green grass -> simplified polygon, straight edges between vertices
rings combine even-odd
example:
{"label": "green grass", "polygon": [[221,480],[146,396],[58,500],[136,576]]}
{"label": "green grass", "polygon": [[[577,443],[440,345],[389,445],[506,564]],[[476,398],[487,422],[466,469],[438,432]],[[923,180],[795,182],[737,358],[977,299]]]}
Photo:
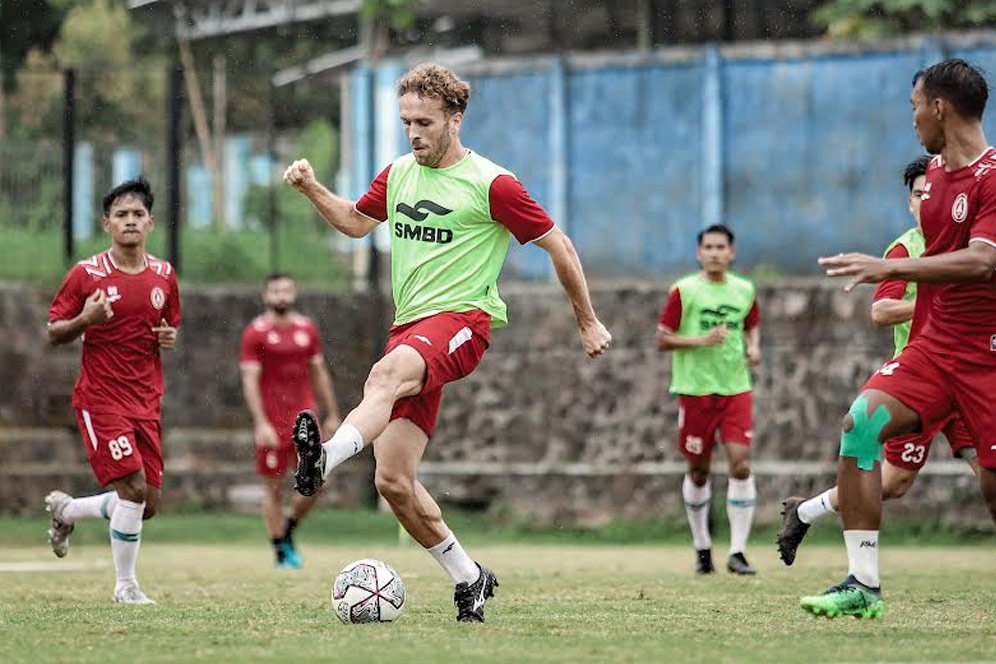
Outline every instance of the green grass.
{"label": "green grass", "polygon": [[[109,603],[113,582],[104,523],[80,524],[68,559],[56,561],[34,529],[33,544],[22,542],[29,529],[45,526],[40,520],[6,519],[0,523],[0,571],[10,562],[52,562],[54,569],[76,565],[72,571],[0,572],[0,661],[97,663],[136,662],[450,662],[718,662],[975,661],[996,659],[996,581],[988,571],[996,554],[994,543],[936,547],[882,545],[887,611],[883,621],[819,620],[804,615],[798,607],[798,595],[821,591],[842,577],[845,563],[842,546],[807,542],[794,568],[784,568],[762,538],[755,539],[748,553],[761,572],[754,578],[734,578],[724,573],[701,579],[691,573],[693,555],[688,543],[605,545],[539,541],[540,534],[516,534],[513,543],[461,520],[470,553],[496,569],[502,582],[484,625],[455,624],[451,586],[431,558],[416,546],[398,546],[395,529],[388,516],[324,511],[302,526],[299,539],[307,567],[295,573],[275,570],[257,518],[182,514],[148,523],[138,569],[146,591],[160,602],[156,607],[120,607]],[[403,575],[409,596],[405,614],[397,624],[343,627],[329,611],[331,579],[344,564],[359,557],[384,558]],[[328,532],[337,523],[343,533]]]}
{"label": "green grass", "polygon": [[[317,230],[309,223],[297,228],[281,227],[276,266],[271,255],[271,236],[263,231],[220,232],[208,229],[198,230],[184,229],[181,235],[181,280],[189,284],[249,283],[256,284],[277,267],[293,274],[300,283],[318,283],[338,287],[347,285],[349,277],[328,249],[328,235]],[[42,233],[13,228],[0,228],[0,280],[27,282],[51,287],[59,284],[65,272],[63,261],[63,240],[61,231]],[[106,235],[101,234],[76,244],[75,254],[78,259],[103,251],[110,245]],[[147,252],[167,259],[165,229],[160,225],[147,239]]]}

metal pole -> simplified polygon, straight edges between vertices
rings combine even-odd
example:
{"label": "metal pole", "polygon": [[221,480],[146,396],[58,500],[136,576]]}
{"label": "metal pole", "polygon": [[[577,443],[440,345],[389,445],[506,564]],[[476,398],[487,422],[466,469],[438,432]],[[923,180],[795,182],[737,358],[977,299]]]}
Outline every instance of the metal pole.
{"label": "metal pole", "polygon": [[64,233],[64,261],[67,268],[73,263],[74,253],[73,221],[74,211],[74,170],[75,140],[75,72],[72,68],[63,71],[64,87],[63,142],[63,173]]}
{"label": "metal pole", "polygon": [[167,120],[167,222],[167,246],[168,258],[179,276],[181,272],[180,233],[181,184],[180,173],[182,154],[181,130],[183,70],[181,66],[174,62],[169,68],[167,78],[168,115]]}
{"label": "metal pole", "polygon": [[268,215],[270,235],[270,270],[272,274],[279,271],[280,262],[279,223],[278,219],[279,207],[277,188],[281,184],[273,181],[273,166],[277,161],[276,146],[276,94],[277,90],[270,76],[269,91],[269,102],[267,132],[267,152],[270,163],[270,170],[268,186]]}

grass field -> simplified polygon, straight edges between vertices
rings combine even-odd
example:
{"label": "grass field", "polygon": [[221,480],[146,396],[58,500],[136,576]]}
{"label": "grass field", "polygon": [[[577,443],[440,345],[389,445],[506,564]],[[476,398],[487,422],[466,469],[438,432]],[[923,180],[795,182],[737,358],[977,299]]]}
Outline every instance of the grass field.
{"label": "grass field", "polygon": [[[761,571],[756,578],[734,578],[723,572],[707,579],[693,576],[691,547],[667,536],[668,543],[611,545],[541,537],[491,543],[485,532],[470,532],[466,540],[471,553],[497,570],[502,584],[484,625],[455,624],[451,586],[431,558],[416,546],[398,546],[386,518],[378,514],[357,528],[345,528],[340,545],[327,527],[357,516],[328,517],[324,512],[300,536],[306,567],[298,571],[275,571],[255,517],[172,516],[148,525],[138,571],[146,591],[160,602],[154,607],[119,607],[109,602],[113,582],[104,523],[81,524],[69,557],[59,562],[42,543],[43,521],[0,519],[0,662],[262,662],[266,661],[393,662],[712,662],[973,661],[996,660],[996,582],[989,572],[996,557],[993,542],[936,546],[883,543],[887,612],[884,621],[816,620],[798,610],[798,595],[821,590],[841,578],[845,557],[831,530],[805,546],[795,567],[787,569],[778,562],[766,532],[752,543],[751,558]],[[402,573],[408,592],[407,612],[397,624],[342,626],[328,608],[331,580],[342,565],[359,557],[381,557]],[[43,563],[49,569],[25,572],[23,563]]]}

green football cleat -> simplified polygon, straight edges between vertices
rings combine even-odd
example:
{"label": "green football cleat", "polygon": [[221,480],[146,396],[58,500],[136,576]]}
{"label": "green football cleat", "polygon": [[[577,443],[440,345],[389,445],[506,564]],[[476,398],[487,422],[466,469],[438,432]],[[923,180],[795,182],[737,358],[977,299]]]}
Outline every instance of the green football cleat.
{"label": "green football cleat", "polygon": [[824,616],[830,619],[840,616],[848,616],[871,619],[881,617],[884,613],[885,606],[879,589],[873,589],[863,585],[852,574],[844,582],[831,588],[821,595],[803,597],[800,602],[802,609],[816,616]]}

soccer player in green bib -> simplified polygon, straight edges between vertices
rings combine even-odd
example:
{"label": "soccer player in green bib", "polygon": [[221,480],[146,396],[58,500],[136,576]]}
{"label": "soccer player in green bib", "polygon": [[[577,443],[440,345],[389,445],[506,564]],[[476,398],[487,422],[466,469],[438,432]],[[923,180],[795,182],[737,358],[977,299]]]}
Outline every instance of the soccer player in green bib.
{"label": "soccer player in green bib", "polygon": [[679,279],[672,287],[660,318],[657,341],[659,350],[672,352],[672,375],[670,391],[679,396],[679,447],[688,462],[682,493],[697,555],[697,572],[702,575],[714,572],[708,516],[711,499],[710,466],[712,450],[717,440],[724,444],[728,465],[727,514],[730,522],[731,540],[727,568],[729,572],[744,575],[755,574],[744,553],[752,522],[756,497],[755,484],[750,465],[750,447],[752,440],[752,408],[750,367],[761,362],[759,316],[754,286],[750,281],[730,271],[729,267],[735,257],[734,234],[725,225],[715,224],[698,233],[697,258],[703,270]]}
{"label": "soccer player in green bib", "polygon": [[[883,444],[884,458],[881,464],[883,500],[899,499],[908,491],[926,462],[932,442],[938,431],[930,430],[891,438]],[[878,327],[893,327],[894,349],[893,358],[897,357],[909,342],[922,329],[924,321],[913,321],[917,292],[917,283],[900,279],[882,281],[876,289],[871,308],[871,319]],[[777,537],[779,554],[785,565],[793,565],[798,549],[810,526],[821,517],[838,511],[838,490],[835,486],[809,499],[793,496],[783,501],[783,523]],[[918,258],[925,252],[925,242],[920,225],[920,203],[926,189],[926,173],[931,157],[923,156],[907,164],[902,178],[909,189],[908,210],[916,225],[910,228],[888,245],[884,254],[885,259]],[[964,459],[978,476],[980,470],[973,441],[961,417],[954,413],[941,428],[951,447],[953,456]]]}
{"label": "soccer player in green bib", "polygon": [[298,455],[296,489],[305,496],[315,493],[333,469],[371,443],[375,452],[375,485],[408,533],[432,554],[454,582],[458,622],[484,622],[484,605],[499,584],[494,573],[472,560],[443,520],[440,508],[417,478],[419,464],[436,422],[443,386],[473,372],[490,342],[490,331],[507,323],[506,307],[496,285],[512,236],[521,243],[534,243],[549,253],[557,275],[573,307],[583,349],[592,358],[607,350],[612,337],[594,313],[579,259],[571,242],[510,172],[461,145],[460,130],[472,89],[447,68],[425,63],[409,71],[398,83],[400,116],[412,149],[383,170],[356,204],[334,194],[319,183],[306,159],[293,162],[285,172],[285,182],[306,196],[330,225],[350,237],[364,237],[385,221],[389,225],[392,254],[392,287],[396,311],[384,357],[371,368],[361,401],[328,441],[322,442],[317,418],[307,410],[299,414],[292,434]]}

